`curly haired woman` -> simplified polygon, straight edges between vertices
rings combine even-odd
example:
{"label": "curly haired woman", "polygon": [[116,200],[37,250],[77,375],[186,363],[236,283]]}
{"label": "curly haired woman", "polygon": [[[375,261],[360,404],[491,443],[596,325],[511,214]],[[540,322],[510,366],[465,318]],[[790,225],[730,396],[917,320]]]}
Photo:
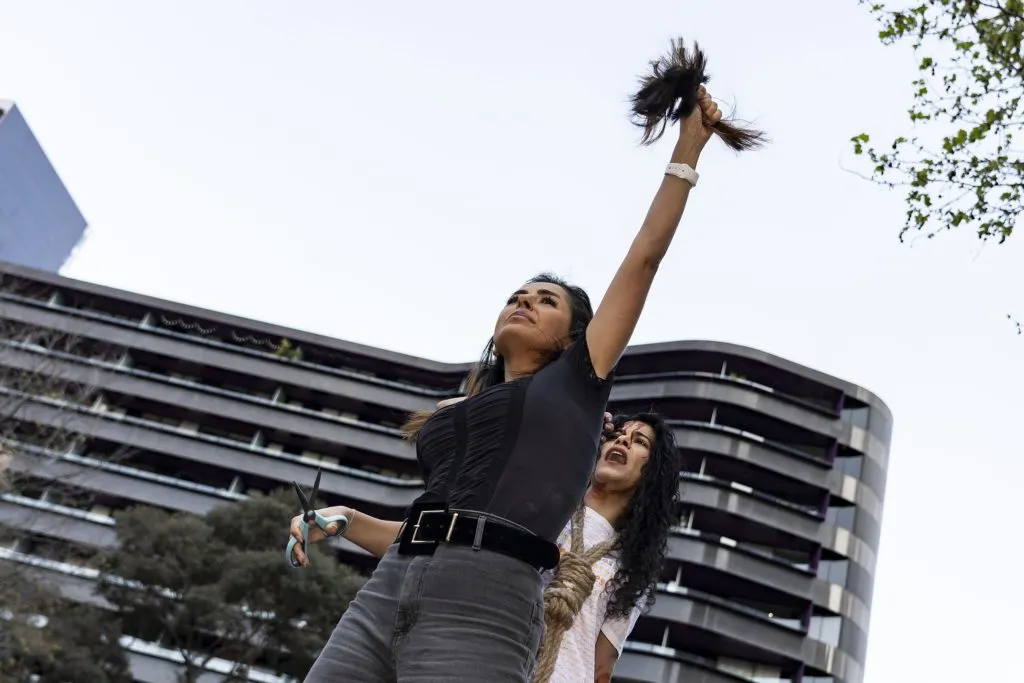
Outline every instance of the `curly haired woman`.
{"label": "curly haired woman", "polygon": [[672,431],[658,414],[616,415],[613,432],[602,444],[596,468],[583,504],[558,539],[562,557],[544,594],[545,630],[534,673],[534,683],[607,683],[627,638],[640,614],[654,600],[653,589],[663,565],[669,530],[678,520],[678,478],[681,462]]}

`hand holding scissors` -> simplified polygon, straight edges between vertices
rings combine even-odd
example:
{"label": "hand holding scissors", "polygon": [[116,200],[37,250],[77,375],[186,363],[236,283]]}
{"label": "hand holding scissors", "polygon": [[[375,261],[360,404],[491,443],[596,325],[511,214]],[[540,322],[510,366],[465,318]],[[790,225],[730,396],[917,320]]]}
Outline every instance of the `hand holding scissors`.
{"label": "hand holding scissors", "polygon": [[[299,523],[299,533],[298,538],[294,533],[294,527],[286,549],[286,559],[292,567],[301,567],[308,564],[307,543],[312,542],[310,535],[311,527],[317,529],[326,537],[343,534],[349,523],[348,517],[344,515],[339,515],[328,517],[322,515],[312,507],[312,501],[316,500],[322,472],[318,469],[313,488],[308,499],[296,482],[292,482],[300,501],[303,511]],[[300,547],[300,557],[296,557],[296,546]],[[329,525],[335,528],[328,529]]]}

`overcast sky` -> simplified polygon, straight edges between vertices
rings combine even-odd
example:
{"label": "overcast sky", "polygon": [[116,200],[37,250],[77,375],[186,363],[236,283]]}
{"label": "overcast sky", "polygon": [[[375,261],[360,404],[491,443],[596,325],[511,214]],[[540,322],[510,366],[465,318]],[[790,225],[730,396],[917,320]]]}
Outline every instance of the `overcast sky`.
{"label": "overcast sky", "polygon": [[1020,630],[1020,548],[1001,527],[1016,522],[1024,447],[1013,423],[1021,417],[1024,338],[1016,336],[1005,314],[1024,314],[1024,234],[1003,246],[979,247],[969,234],[900,245],[901,200],[843,169],[857,166],[846,141],[864,129],[882,137],[905,131],[914,60],[907,50],[879,46],[873,21],[854,0],[568,2],[365,2],[0,0],[0,97],[16,100],[92,226],[65,275],[440,360],[465,362],[479,354],[505,297],[535,271],[553,269],[601,296],[658,186],[671,143],[640,150],[625,111],[635,76],[679,34],[700,39],[711,57],[711,93],[769,131],[774,143],[765,151],[738,156],[711,141],[677,239],[661,270],[633,342],[711,338],[760,348],[868,387],[893,408],[895,427],[866,678],[869,683],[1012,680]]}

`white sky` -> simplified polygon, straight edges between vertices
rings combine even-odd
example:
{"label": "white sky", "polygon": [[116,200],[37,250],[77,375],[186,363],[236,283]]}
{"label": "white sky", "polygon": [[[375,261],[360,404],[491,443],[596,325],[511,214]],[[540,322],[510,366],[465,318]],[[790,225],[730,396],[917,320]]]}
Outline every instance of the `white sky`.
{"label": "white sky", "polygon": [[981,250],[967,234],[900,246],[901,195],[880,190],[842,169],[854,165],[847,140],[861,131],[903,133],[915,61],[906,50],[878,46],[873,22],[853,0],[703,3],[656,0],[614,3],[349,2],[0,0],[0,96],[16,100],[92,226],[66,275],[441,360],[466,361],[478,355],[505,296],[535,271],[550,269],[583,284],[599,299],[659,184],[670,143],[642,151],[624,114],[635,76],[678,34],[700,38],[711,58],[712,93],[768,129],[775,143],[767,150],[738,157],[712,141],[678,237],[662,268],[634,342],[713,338],[758,347],[869,387],[891,405],[896,423],[867,669],[867,682],[1012,680],[1020,634],[1019,547],[997,528],[1016,519],[1024,447],[1013,423],[1020,417],[1024,346],[1004,315],[1024,312],[1024,236]]}

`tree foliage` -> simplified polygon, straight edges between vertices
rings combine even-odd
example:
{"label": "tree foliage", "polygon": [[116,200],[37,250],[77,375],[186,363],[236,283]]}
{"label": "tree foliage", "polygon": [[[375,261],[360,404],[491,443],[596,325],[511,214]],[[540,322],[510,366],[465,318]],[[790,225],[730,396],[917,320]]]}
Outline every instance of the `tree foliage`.
{"label": "tree foliage", "polygon": [[872,179],[890,188],[906,188],[906,216],[899,235],[901,242],[910,232],[932,237],[943,230],[971,227],[982,241],[994,239],[1001,243],[1010,237],[1023,207],[1024,165],[1015,136],[1024,122],[1020,112],[1024,87],[1024,56],[1021,51],[1024,32],[1024,0],[914,0],[908,8],[892,9],[889,3],[867,2],[880,25],[879,37],[884,44],[909,43],[919,58],[918,76],[913,82],[913,103],[908,113],[913,131],[896,138],[887,147],[874,147],[867,132],[851,138],[855,154],[867,156],[872,165]]}
{"label": "tree foliage", "polygon": [[115,617],[94,605],[67,603],[56,587],[34,580],[24,574],[8,573],[0,589],[0,601],[5,606],[0,615],[0,680],[13,682],[64,683],[81,680],[93,683],[132,683],[127,659],[119,641],[121,632]]}
{"label": "tree foliage", "polygon": [[294,493],[257,498],[215,509],[204,518],[143,507],[130,509],[118,516],[119,547],[105,554],[102,564],[106,577],[100,584],[100,593],[117,608],[126,631],[146,636],[180,652],[186,660],[181,683],[194,683],[213,657],[238,663],[228,680],[244,680],[248,667],[259,666],[301,678],[362,582],[358,575],[319,552],[308,569],[292,570],[283,557],[287,525],[295,512]]}

